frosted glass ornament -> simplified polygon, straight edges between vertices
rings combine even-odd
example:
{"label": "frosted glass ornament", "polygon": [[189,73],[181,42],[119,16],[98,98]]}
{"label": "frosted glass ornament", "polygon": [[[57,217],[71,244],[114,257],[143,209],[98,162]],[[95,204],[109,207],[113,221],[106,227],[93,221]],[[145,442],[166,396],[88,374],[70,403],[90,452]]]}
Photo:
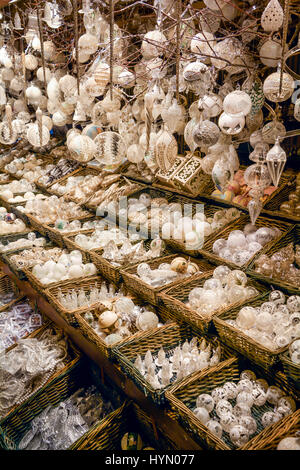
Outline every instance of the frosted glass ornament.
{"label": "frosted glass ornament", "polygon": [[230,431],[234,426],[238,425],[238,420],[236,416],[232,413],[228,413],[226,414],[221,416],[220,420],[220,424],[222,428],[225,432],[229,433]]}
{"label": "frosted glass ornament", "polygon": [[271,404],[272,405],[277,405],[279,400],[284,396],[284,392],[279,388],[275,386],[270,386],[267,391],[266,398],[267,398],[267,402]]}
{"label": "frosted glass ornament", "polygon": [[119,74],[117,79],[117,83],[124,88],[132,88],[135,84],[135,76],[133,73],[126,69],[123,69]]}
{"label": "frosted glass ornament", "polygon": [[36,57],[31,54],[26,54],[25,57],[24,61],[26,69],[31,71],[35,70],[38,66],[38,61]]}
{"label": "frosted glass ornament", "polygon": [[281,72],[277,71],[268,76],[265,80],[263,86],[263,92],[267,99],[273,102],[280,102],[285,101],[291,97],[293,93],[294,89],[294,81],[291,75],[284,72],[282,78],[282,82],[281,93],[280,90],[280,73]]}
{"label": "frosted glass ornament", "polygon": [[242,328],[248,329],[253,327],[255,323],[256,315],[256,311],[257,310],[252,307],[246,306],[241,309],[238,314],[236,320],[237,325]]}
{"label": "frosted glass ornament", "polygon": [[215,435],[219,438],[223,437],[222,436],[222,431],[223,433],[222,427],[219,422],[214,419],[210,419],[206,424],[206,426],[209,430],[209,431]]}
{"label": "frosted glass ornament", "polygon": [[77,92],[77,82],[76,78],[68,74],[67,74],[60,78],[59,82],[59,87],[61,91],[66,95],[64,96],[71,96]]}
{"label": "frosted glass ornament", "polygon": [[221,98],[220,96],[213,93],[210,93],[199,99],[198,103],[198,107],[200,111],[204,110],[206,118],[210,118],[218,116],[222,111],[223,107],[223,103]]}
{"label": "frosted glass ornament", "polygon": [[162,54],[164,45],[165,44],[167,40],[163,33],[162,34],[159,30],[155,30],[147,33],[145,35],[142,42],[141,48],[141,52],[144,58],[147,59],[152,59],[157,57]]}
{"label": "frosted glass ornament", "polygon": [[209,8],[209,9],[218,11],[223,8],[226,4],[226,1],[222,0],[204,0],[205,5]]}
{"label": "frosted glass ornament", "polygon": [[199,147],[204,146],[210,146],[216,144],[220,135],[220,131],[217,125],[211,121],[205,120],[199,123],[195,127],[193,131],[193,138],[195,142]]}
{"label": "frosted glass ornament", "polygon": [[282,416],[278,413],[270,411],[267,411],[262,415],[261,420],[262,425],[264,428],[268,427],[282,419]]}
{"label": "frosted glass ornament", "polygon": [[96,70],[93,73],[93,77],[96,83],[104,89],[108,83],[110,78],[110,68],[108,64],[104,62],[100,62],[97,66]]}
{"label": "frosted glass ornament", "polygon": [[245,117],[243,116],[230,116],[224,112],[223,112],[219,118],[218,123],[219,126],[221,130],[224,134],[231,135],[236,135],[240,133],[243,129],[245,125]]}
{"label": "frosted glass ornament", "polygon": [[261,25],[263,29],[267,32],[273,32],[277,31],[282,27],[284,15],[283,10],[278,0],[270,0],[268,4],[264,10],[261,17]]}
{"label": "frosted glass ornament", "polygon": [[157,140],[155,144],[154,153],[156,161],[160,169],[165,172],[169,170],[175,161],[178,154],[178,149],[176,140],[172,134],[165,129],[160,135]]}
{"label": "frosted glass ornament", "polygon": [[87,33],[79,37],[78,44],[79,49],[81,53],[88,55],[94,54],[97,51],[98,47],[98,41],[97,39],[94,35]]}
{"label": "frosted glass ornament", "polygon": [[51,61],[55,58],[56,61],[59,62],[59,56],[57,53],[54,43],[51,41],[45,41],[44,44],[44,52],[45,58],[47,61]]}
{"label": "frosted glass ornament", "polygon": [[144,152],[141,146],[137,144],[133,144],[127,148],[127,160],[133,163],[138,163],[144,160]]}
{"label": "frosted glass ornament", "polygon": [[93,159],[96,154],[97,147],[94,141],[89,137],[85,135],[76,135],[69,141],[68,148],[72,157],[78,161],[83,162],[87,162]]}
{"label": "frosted glass ornament", "polygon": [[244,174],[244,178],[247,185],[254,189],[263,189],[269,186],[271,182],[271,178],[268,169],[265,165],[257,164],[249,166],[245,171]]}
{"label": "frosted glass ornament", "polygon": [[14,91],[19,92],[23,90],[24,88],[24,80],[20,77],[14,77],[11,81],[10,85],[10,89]]}
{"label": "frosted glass ornament", "polygon": [[209,32],[205,31],[202,32],[197,34],[196,34],[191,41],[190,48],[192,53],[200,55],[209,56],[213,55],[213,48],[216,44],[216,40],[213,34]]}
{"label": "frosted glass ornament", "polygon": [[220,399],[216,405],[216,413],[220,418],[225,415],[232,412],[233,407],[227,399],[222,399],[221,401]]}
{"label": "frosted glass ornament", "polygon": [[[38,68],[38,69],[36,74],[38,79],[39,80],[43,82],[44,80],[44,78],[43,67]],[[45,71],[46,81],[48,84],[52,77],[52,74],[49,68],[47,67],[45,67]]]}
{"label": "frosted glass ornament", "polygon": [[114,132],[103,132],[97,136],[94,140],[97,148],[95,156],[96,160],[106,165],[119,165],[122,161],[125,156],[126,152],[126,146],[124,141],[122,137],[118,133]]}
{"label": "frosted glass ornament", "polygon": [[277,446],[277,450],[286,450],[293,451],[300,450],[300,441],[299,437],[286,437],[280,441]]}
{"label": "frosted glass ornament", "polygon": [[50,133],[48,129],[45,125],[42,125],[42,132],[40,137],[39,127],[38,124],[31,124],[28,126],[27,133],[27,139],[32,146],[37,147],[43,147],[48,144],[48,143],[50,139]]}
{"label": "frosted glass ornament", "polygon": [[52,117],[52,121],[55,126],[61,127],[65,125],[68,121],[68,117],[61,111],[59,110],[55,112]]}
{"label": "frosted glass ornament", "polygon": [[226,400],[231,399],[235,399],[237,395],[238,391],[237,390],[237,385],[233,382],[226,382],[223,386],[223,388],[226,394]]}
{"label": "frosted glass ornament", "polygon": [[272,181],[275,187],[278,187],[279,182],[286,163],[287,158],[286,153],[279,144],[279,139],[276,139],[275,145],[271,148],[267,154],[266,159],[267,166],[272,179]]}
{"label": "frosted glass ornament", "polygon": [[203,63],[199,61],[189,63],[187,66],[186,65],[183,71],[183,77],[186,81],[191,82],[200,80],[204,79],[205,75],[205,74],[208,70],[208,67]]}
{"label": "frosted glass ornament", "polygon": [[86,121],[86,114],[83,106],[81,102],[79,100],[77,103],[73,117],[73,121],[78,122],[82,121]]}
{"label": "frosted glass ornament", "polygon": [[201,394],[197,397],[196,404],[197,408],[200,407],[204,407],[210,413],[214,408],[215,403],[214,402],[213,398],[208,394]]}
{"label": "frosted glass ornament", "polygon": [[198,420],[204,425],[206,425],[206,424],[210,419],[209,413],[206,408],[202,407],[197,407],[193,412]]}
{"label": "frosted glass ornament", "polygon": [[281,57],[282,49],[282,47],[279,41],[268,39],[262,46],[259,51],[260,57],[261,62],[265,65],[269,67],[277,67],[279,61]]}
{"label": "frosted glass ornament", "polygon": [[47,93],[49,100],[50,100],[56,103],[60,101],[60,89],[59,84],[56,78],[54,77],[52,77],[47,86]]}
{"label": "frosted glass ornament", "polygon": [[232,442],[236,447],[240,447],[246,444],[249,440],[249,431],[243,426],[239,424],[234,426],[230,429],[229,435]]}
{"label": "frosted glass ornament", "polygon": [[229,93],[225,98],[223,102],[223,107],[224,111],[227,115],[235,117],[240,116],[246,116],[251,110],[252,106],[252,102],[250,96],[245,92],[240,90],[236,90],[236,91]]}
{"label": "frosted glass ornament", "polygon": [[26,89],[25,95],[29,102],[33,104],[38,104],[41,98],[42,94],[41,90],[37,87],[32,85]]}

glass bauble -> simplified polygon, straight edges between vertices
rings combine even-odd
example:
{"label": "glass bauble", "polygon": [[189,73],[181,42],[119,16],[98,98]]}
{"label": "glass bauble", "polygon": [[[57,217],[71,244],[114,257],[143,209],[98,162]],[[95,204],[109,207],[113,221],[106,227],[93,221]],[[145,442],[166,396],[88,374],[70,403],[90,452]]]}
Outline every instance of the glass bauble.
{"label": "glass bauble", "polygon": [[25,57],[24,61],[26,69],[31,71],[35,70],[38,66],[38,61],[36,57],[31,54],[26,54]]}
{"label": "glass bauble", "polygon": [[150,59],[155,58],[162,54],[163,52],[163,47],[167,40],[163,33],[162,33],[158,30],[154,30],[145,34],[143,41],[142,40],[141,52],[145,59]]}
{"label": "glass bauble", "polygon": [[140,145],[136,144],[133,144],[129,146],[127,150],[127,160],[133,163],[140,163],[144,158],[144,151]]}
{"label": "glass bauble", "polygon": [[53,101],[54,102],[59,102],[60,100],[60,89],[59,84],[56,78],[54,77],[53,76],[47,86],[47,93],[49,100]]}
{"label": "glass bauble", "polygon": [[209,32],[203,32],[195,35],[191,41],[191,46],[190,44],[191,51],[192,53],[205,56],[209,56],[213,55],[213,49],[216,44],[216,40],[213,34]]}
{"label": "glass bauble", "polygon": [[223,109],[223,105],[221,97],[213,93],[209,93],[200,98],[198,102],[198,108],[200,111],[204,111],[205,115],[206,118],[210,118],[218,116],[222,111]]}
{"label": "glass bauble", "polygon": [[204,0],[205,5],[209,8],[209,9],[218,11],[223,8],[226,4],[226,1],[222,0]]}
{"label": "glass bauble", "polygon": [[286,153],[279,144],[279,140],[277,138],[275,145],[271,148],[267,154],[266,159],[267,166],[273,182],[274,186],[277,187],[284,168],[286,163],[287,158]]}
{"label": "glass bauble", "polygon": [[198,119],[194,118],[193,117],[186,125],[184,131],[184,139],[186,143],[192,152],[193,152],[196,150],[197,146],[196,142],[194,140],[193,135],[194,129],[197,125],[198,123]]}
{"label": "glass bauble", "polygon": [[208,68],[205,64],[199,61],[189,63],[184,69],[183,72],[183,78],[187,81],[189,82],[201,80],[204,78],[206,72],[207,72]]}
{"label": "glass bauble", "polygon": [[281,28],[283,21],[284,15],[283,10],[278,0],[270,0],[268,4],[264,10],[261,17],[261,25],[263,29],[267,32],[273,32],[277,31]]}
{"label": "glass bauble", "polygon": [[218,126],[210,120],[205,120],[198,123],[195,127],[193,131],[193,138],[198,147],[204,146],[208,146],[216,144],[218,140],[220,134],[220,130]]}
{"label": "glass bauble", "polygon": [[68,148],[72,157],[78,161],[83,162],[87,162],[93,159],[96,153],[97,147],[95,143],[91,138],[86,135],[76,135],[69,141]]}
{"label": "glass bauble", "polygon": [[26,90],[25,95],[28,100],[31,104],[38,104],[41,98],[42,94],[41,90],[37,86],[31,85]]}
{"label": "glass bauble", "polygon": [[206,31],[211,33],[215,33],[219,28],[221,20],[221,18],[216,15],[215,14],[215,13],[208,8],[204,8],[202,9],[201,10],[201,14],[199,17],[199,22],[200,30],[202,31]]}
{"label": "glass bauble", "polygon": [[93,123],[85,127],[82,132],[82,135],[86,135],[92,139],[93,140],[94,140],[96,136],[102,132],[102,128],[101,127],[96,125]]}
{"label": "glass bauble", "polygon": [[78,47],[81,53],[88,55],[94,54],[97,51],[98,47],[98,41],[96,37],[91,34],[87,33],[79,37],[78,43]]}
{"label": "glass bauble", "polygon": [[238,116],[246,116],[251,111],[252,105],[251,99],[249,95],[243,91],[237,89],[236,91],[229,93],[225,98],[223,102],[223,107],[224,111],[227,115],[235,117]]}
{"label": "glass bauble", "polygon": [[300,98],[298,98],[295,103],[294,110],[294,118],[298,121],[300,121]]}
{"label": "glass bauble", "polygon": [[69,96],[75,94],[77,91],[77,82],[76,78],[68,74],[65,75],[59,79],[59,87],[61,91],[66,95],[64,96]]}
{"label": "glass bauble", "polygon": [[[38,68],[38,69],[36,74],[38,79],[39,80],[43,82],[44,82],[44,78],[43,67]],[[52,77],[52,74],[49,68],[47,67],[45,67],[45,71],[46,81],[48,84]]]}
{"label": "glass bauble", "polygon": [[284,125],[280,122],[276,120],[275,120],[268,122],[262,129],[262,133],[263,141],[268,143],[269,144],[274,144],[277,137],[282,138],[284,138],[286,134],[286,130]]}
{"label": "glass bauble", "polygon": [[96,83],[104,89],[108,83],[110,78],[110,68],[108,64],[104,62],[100,62],[97,66],[97,67],[93,73],[93,77]]}
{"label": "glass bauble", "polygon": [[114,166],[120,164],[124,158],[126,154],[126,146],[122,137],[118,133],[114,132],[104,132],[95,137],[94,141],[97,147],[95,157],[99,162],[109,166]]}
{"label": "glass bauble", "polygon": [[268,76],[265,80],[263,86],[263,92],[267,99],[273,102],[280,102],[285,101],[291,97],[293,93],[294,89],[294,81],[292,77],[287,73],[283,73],[282,78],[282,82],[281,93],[280,90],[280,72],[278,71]]}
{"label": "glass bauble", "polygon": [[243,129],[245,125],[245,117],[243,116],[231,116],[223,112],[220,117],[218,121],[218,124],[222,132],[228,135],[235,135],[240,133]]}
{"label": "glass bauble", "polygon": [[61,127],[67,124],[68,119],[67,115],[66,115],[61,111],[59,110],[55,112],[52,117],[52,121],[55,126]]}
{"label": "glass bauble", "polygon": [[171,167],[176,159],[178,152],[177,141],[171,133],[164,129],[160,135],[157,140],[155,144],[154,151],[155,158],[158,165],[160,169],[164,172],[168,171]]}
{"label": "glass bauble", "polygon": [[267,166],[262,164],[255,164],[250,166],[245,170],[244,175],[244,179],[246,183],[250,188],[257,189],[261,189],[265,188],[269,186],[271,182],[271,179]]}
{"label": "glass bauble", "polygon": [[50,133],[47,127],[43,125],[42,126],[42,131],[40,136],[39,126],[36,122],[35,124],[31,124],[28,126],[27,133],[27,139],[32,146],[37,147],[43,147],[48,144],[48,143],[50,139]]}
{"label": "glass bauble", "polygon": [[278,63],[281,58],[281,56],[282,48],[280,42],[274,40],[268,39],[262,46],[259,51],[260,57],[261,62],[265,65],[269,67],[277,67]]}

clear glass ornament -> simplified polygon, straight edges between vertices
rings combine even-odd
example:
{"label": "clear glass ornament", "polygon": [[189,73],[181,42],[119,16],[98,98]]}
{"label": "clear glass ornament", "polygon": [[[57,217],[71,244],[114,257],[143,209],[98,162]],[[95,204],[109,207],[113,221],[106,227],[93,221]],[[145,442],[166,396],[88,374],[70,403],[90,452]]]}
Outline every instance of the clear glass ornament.
{"label": "clear glass ornament", "polygon": [[287,157],[285,152],[282,148],[279,143],[279,139],[277,137],[275,145],[271,148],[267,154],[266,159],[267,166],[272,179],[272,181],[275,187],[278,187],[278,184],[286,163]]}
{"label": "clear glass ornament", "polygon": [[112,166],[119,165],[125,157],[126,153],[126,147],[124,142],[122,138],[118,133],[114,132],[103,132],[97,136],[94,140],[97,148],[95,156],[96,160],[97,160],[107,166]]}
{"label": "clear glass ornament", "polygon": [[83,162],[87,162],[93,159],[96,153],[97,149],[96,143],[92,139],[86,135],[76,135],[69,141],[68,148],[72,157],[78,161]]}
{"label": "clear glass ornament", "polygon": [[277,67],[278,63],[281,58],[282,48],[280,41],[281,40],[267,39],[269,40],[265,41],[260,49],[259,53],[260,55],[260,59],[263,64],[269,67]]}
{"label": "clear glass ornament", "polygon": [[266,78],[263,85],[263,92],[267,99],[273,102],[280,102],[285,101],[291,97],[293,93],[294,89],[294,81],[292,77],[288,74],[284,72],[282,78],[282,86],[280,92],[280,71],[276,71],[278,72],[273,73]]}
{"label": "clear glass ornament", "polygon": [[244,91],[240,90],[236,90],[236,91],[229,93],[225,98],[223,102],[223,107],[224,111],[227,115],[235,117],[242,116],[246,116],[251,110],[252,106],[252,102],[250,96]]}

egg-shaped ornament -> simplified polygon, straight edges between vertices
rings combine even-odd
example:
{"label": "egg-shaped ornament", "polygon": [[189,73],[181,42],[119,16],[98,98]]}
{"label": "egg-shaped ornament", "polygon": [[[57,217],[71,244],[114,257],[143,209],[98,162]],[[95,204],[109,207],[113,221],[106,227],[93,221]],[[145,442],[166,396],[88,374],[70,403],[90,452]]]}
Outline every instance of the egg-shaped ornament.
{"label": "egg-shaped ornament", "polygon": [[212,118],[217,116],[221,113],[223,109],[223,105],[222,98],[218,95],[213,93],[209,93],[200,98],[198,102],[198,107],[199,111],[204,111],[206,118]]}
{"label": "egg-shaped ornament", "polygon": [[[44,76],[43,67],[39,67],[36,74],[38,79],[39,80],[43,82],[44,82]],[[48,84],[52,77],[52,74],[49,68],[47,67],[45,67],[45,71],[46,81]]]}
{"label": "egg-shaped ornament", "polygon": [[284,13],[282,8],[278,0],[270,0],[263,12],[261,18],[261,25],[263,29],[267,32],[274,32],[279,30],[282,26],[284,17]]}
{"label": "egg-shaped ornament", "polygon": [[53,128],[53,124],[52,119],[48,116],[43,114],[42,119],[42,124],[48,128],[49,130],[49,131]]}
{"label": "egg-shaped ornament", "polygon": [[24,90],[25,84],[23,78],[19,76],[19,77],[17,76],[13,78],[10,83],[10,90],[18,93]]}
{"label": "egg-shaped ornament", "polygon": [[269,186],[271,182],[271,178],[268,169],[266,165],[260,163],[258,164],[251,165],[244,171],[244,179],[246,183],[249,187],[253,189],[260,190],[265,188]]}
{"label": "egg-shaped ornament", "polygon": [[193,138],[196,144],[200,147],[204,146],[205,147],[213,145],[217,143],[220,134],[220,130],[218,126],[214,122],[207,120],[201,120],[195,127],[193,131]]}
{"label": "egg-shaped ornament", "polygon": [[263,64],[269,67],[277,67],[279,60],[280,62],[282,52],[282,48],[281,43],[277,40],[273,39],[269,39],[264,42],[259,51],[260,59]]}
{"label": "egg-shaped ornament", "polygon": [[74,127],[70,129],[69,130],[66,135],[67,140],[65,141],[68,147],[72,139],[76,136],[81,135],[81,131],[78,129]]}
{"label": "egg-shaped ornament", "polygon": [[24,61],[25,67],[26,69],[31,71],[35,70],[38,66],[38,61],[36,57],[31,54],[26,54],[25,57]]}
{"label": "egg-shaped ornament", "polygon": [[95,156],[96,160],[103,164],[107,169],[111,169],[116,168],[120,165],[125,158],[126,154],[126,146],[124,141],[120,134],[113,132],[108,131],[100,134],[96,137],[94,141],[97,148]]}
{"label": "egg-shaped ornament", "polygon": [[142,56],[146,59],[151,59],[155,58],[164,53],[164,45],[166,44],[167,40],[164,34],[157,29],[145,34],[142,42],[141,49]]}
{"label": "egg-shaped ornament", "polygon": [[102,132],[102,128],[99,126],[93,123],[91,123],[84,128],[82,132],[82,135],[86,135],[92,139],[93,141],[97,136],[97,135],[101,133]]}
{"label": "egg-shaped ornament", "polygon": [[206,65],[198,60],[190,63],[184,67],[183,72],[183,78],[188,82],[197,81],[203,79],[208,69],[207,65]]}
{"label": "egg-shaped ornament", "polygon": [[[265,124],[261,131],[261,136],[262,134],[263,141],[269,144],[274,144],[276,140],[277,137],[282,138],[286,137],[286,129],[282,122],[281,122],[276,119],[273,120]],[[253,144],[250,141],[251,145]]]}
{"label": "egg-shaped ornament", "polygon": [[[265,97],[269,100],[273,102],[281,102],[285,101],[291,97],[293,93],[295,84],[294,83],[294,79],[288,74],[284,72],[282,75],[282,83],[280,77],[280,71],[276,71],[278,72],[273,73],[266,78],[263,85],[263,90]],[[279,86],[281,81],[281,87]]]}
{"label": "egg-shaped ornament", "polygon": [[78,47],[81,52],[88,55],[94,54],[97,51],[98,47],[98,41],[97,37],[91,34],[87,33],[79,37],[78,43]]}
{"label": "egg-shaped ornament", "polygon": [[41,90],[37,86],[31,85],[26,89],[25,94],[26,98],[27,98],[29,103],[35,105],[37,105],[39,102],[42,96],[42,94]]}
{"label": "egg-shaped ornament", "polygon": [[76,135],[69,141],[68,148],[72,157],[76,160],[80,162],[87,162],[93,159],[97,151],[97,147],[95,143],[91,138],[86,135]]}
{"label": "egg-shaped ornament", "polygon": [[241,90],[237,90],[230,93],[224,98],[223,105],[223,109],[226,114],[230,116],[236,117],[241,116],[246,116],[251,111],[252,105],[251,99],[249,95],[245,92]]}
{"label": "egg-shaped ornament", "polygon": [[35,36],[32,41],[31,44],[32,48],[37,51],[40,51],[41,49],[41,43],[39,38],[37,37],[39,36]]}
{"label": "egg-shaped ornament", "polygon": [[100,62],[93,73],[93,77],[96,83],[104,89],[108,83],[110,79],[110,68],[108,64],[104,62]]}
{"label": "egg-shaped ornament", "polygon": [[163,130],[155,143],[154,152],[155,159],[159,168],[164,172],[168,171],[171,167],[175,161],[178,154],[178,149],[177,142],[174,136],[167,130]]}
{"label": "egg-shaped ornament", "polygon": [[245,125],[245,117],[243,116],[231,116],[224,112],[223,112],[220,117],[218,121],[218,124],[221,130],[224,134],[231,135],[236,135],[240,133],[243,129]]}
{"label": "egg-shaped ornament", "polygon": [[55,112],[52,117],[52,121],[55,126],[62,127],[67,124],[68,120],[68,116],[61,111],[59,110]]}
{"label": "egg-shaped ornament", "polygon": [[229,182],[231,177],[231,174],[225,159],[219,158],[215,163],[213,167],[211,175],[212,175],[212,179],[217,189],[219,189],[223,194]]}
{"label": "egg-shaped ornament", "polygon": [[267,154],[266,159],[267,166],[272,179],[272,181],[275,187],[278,187],[278,184],[286,163],[287,158],[286,153],[282,148],[279,143],[279,139],[277,137],[275,144],[269,151]]}
{"label": "egg-shaped ornament", "polygon": [[68,74],[65,75],[59,79],[59,86],[60,90],[64,93],[65,96],[71,96],[77,93],[77,82],[76,78]]}
{"label": "egg-shaped ornament", "polygon": [[117,79],[117,84],[123,87],[124,88],[132,88],[135,84],[135,76],[133,73],[126,69],[124,69],[118,74]]}
{"label": "egg-shaped ornament", "polygon": [[8,104],[5,109],[5,119],[4,121],[0,123],[0,141],[2,144],[9,145],[14,144],[17,139],[18,134],[17,133],[12,124],[12,109],[10,105]]}
{"label": "egg-shaped ornament", "polygon": [[186,124],[184,131],[184,139],[190,150],[193,152],[196,150],[197,146],[197,145],[193,137],[193,133],[196,126],[198,125],[199,119],[193,118]]}
{"label": "egg-shaped ornament", "polygon": [[57,52],[56,48],[53,42],[49,40],[44,42],[44,51],[45,59],[50,62],[54,61],[58,63],[59,61],[59,56],[57,53]]}
{"label": "egg-shaped ornament", "polygon": [[61,98],[61,94],[58,80],[54,77],[53,76],[47,86],[47,93],[49,100],[56,103],[60,102]]}
{"label": "egg-shaped ornament", "polygon": [[[229,37],[217,43],[214,48],[214,53],[211,55],[217,58],[211,57],[211,61],[212,65],[218,69],[222,69],[227,68],[231,64],[235,63],[235,61],[238,57],[242,55],[243,46],[241,42],[235,38],[231,38]],[[238,67],[235,67],[237,74],[238,72]]]}
{"label": "egg-shaped ornament", "polygon": [[205,31],[202,32],[197,34],[192,38],[190,48],[192,53],[197,54],[195,55],[209,56],[213,55],[213,48],[214,48],[216,44],[216,40],[213,34],[209,32]]}
{"label": "egg-shaped ornament", "polygon": [[127,150],[127,159],[132,163],[139,163],[143,161],[144,159],[145,153],[141,146],[138,144],[133,144],[129,146]]}

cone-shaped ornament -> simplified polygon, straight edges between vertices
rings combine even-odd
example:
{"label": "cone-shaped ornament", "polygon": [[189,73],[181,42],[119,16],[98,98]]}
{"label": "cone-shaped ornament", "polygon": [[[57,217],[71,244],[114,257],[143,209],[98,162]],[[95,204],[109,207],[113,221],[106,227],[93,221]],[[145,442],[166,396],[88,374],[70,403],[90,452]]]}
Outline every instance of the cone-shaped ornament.
{"label": "cone-shaped ornament", "polygon": [[266,159],[267,166],[273,183],[275,187],[277,187],[284,168],[286,163],[287,157],[285,152],[282,148],[279,143],[279,139],[276,139],[275,145],[271,148],[267,154]]}

